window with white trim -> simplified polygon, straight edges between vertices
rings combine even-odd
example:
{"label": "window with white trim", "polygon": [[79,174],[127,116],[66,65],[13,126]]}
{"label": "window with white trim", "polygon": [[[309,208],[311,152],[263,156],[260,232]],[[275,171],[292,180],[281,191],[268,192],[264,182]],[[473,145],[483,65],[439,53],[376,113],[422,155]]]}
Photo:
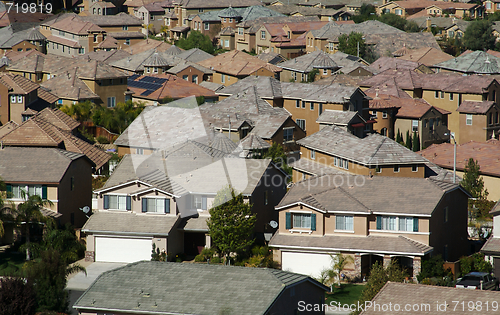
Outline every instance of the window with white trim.
{"label": "window with white trim", "polygon": [[17,98],[17,103],[22,103],[23,101],[23,96],[22,95],[18,95]]}
{"label": "window with white trim", "polygon": [[126,210],[127,210],[127,196],[123,195],[105,195],[104,197],[106,200],[106,196],[107,197],[109,201],[108,202],[104,201],[104,209]]}
{"label": "window with white trim", "polygon": [[293,213],[293,228],[299,228],[310,229],[311,227],[311,214]]}
{"label": "window with white trim", "polygon": [[238,30],[238,35],[244,35],[244,31],[242,27],[239,27]]}
{"label": "window with white trim", "polygon": [[208,22],[204,22],[204,30],[209,30],[209,23]]}
{"label": "window with white trim", "polygon": [[311,159],[313,159],[314,161],[315,157],[315,150],[313,149],[310,150],[310,155]]}
{"label": "window with white trim", "polygon": [[399,231],[404,231],[413,232],[413,227],[414,221],[412,217],[399,217]]}
{"label": "window with white trim", "polygon": [[193,195],[192,198],[192,205],[194,209],[201,210],[207,210],[207,198],[206,196],[198,195]]}
{"label": "window with white trim", "polygon": [[15,95],[11,95],[10,100],[11,103],[16,103],[17,101],[17,96]]}
{"label": "window with white trim", "polygon": [[107,100],[107,107],[110,108],[114,108],[116,105],[116,98],[114,97],[108,97]]}
{"label": "window with white trim", "polygon": [[305,131],[306,129],[306,121],[303,119],[296,119],[296,122],[299,127],[303,130]]}
{"label": "window with white trim", "polygon": [[169,199],[163,198],[142,198],[142,212],[147,213],[170,213],[170,203]]}
{"label": "window with white trim", "polygon": [[418,218],[408,217],[384,216],[376,216],[376,229],[379,230],[391,231],[414,232],[419,232],[419,222]]}
{"label": "window with white trim", "polygon": [[418,120],[412,120],[412,131],[414,132],[418,132]]}
{"label": "window with white trim", "polygon": [[418,166],[416,165],[412,165],[412,172],[417,172],[418,170]]}
{"label": "window with white trim", "polygon": [[384,118],[384,119],[388,117],[388,115],[387,111],[382,111],[382,118]]}
{"label": "window with white trim", "polygon": [[326,69],[323,69],[323,75],[327,75],[328,73],[328,69],[324,68]]}
{"label": "window with white trim", "polygon": [[381,225],[381,230],[394,230],[394,232],[397,228],[397,217],[387,216],[383,216],[382,218],[381,216],[382,227]]}
{"label": "window with white trim", "polygon": [[265,31],[261,31],[261,38],[262,40],[266,39],[266,32]]}
{"label": "window with white trim", "polygon": [[225,83],[225,74],[221,74],[221,83]]}
{"label": "window with white trim", "polygon": [[394,173],[398,173],[400,170],[400,169],[399,165],[395,165],[393,169],[394,171]]}
{"label": "window with white trim", "polygon": [[42,186],[43,185],[11,185],[11,194],[9,194],[9,198],[16,199],[25,199],[29,196],[33,196],[36,195],[42,198],[43,191]]}
{"label": "window with white trim", "polygon": [[336,216],[336,225],[335,229],[338,230],[354,231],[353,224],[353,216],[337,215]]}
{"label": "window with white trim", "polygon": [[472,114],[466,114],[466,125],[472,125]]}
{"label": "window with white trim", "polygon": [[283,138],[284,142],[288,142],[293,140],[293,127],[291,128],[287,128],[283,129]]}
{"label": "window with white trim", "polygon": [[300,100],[296,100],[296,108],[300,108]]}

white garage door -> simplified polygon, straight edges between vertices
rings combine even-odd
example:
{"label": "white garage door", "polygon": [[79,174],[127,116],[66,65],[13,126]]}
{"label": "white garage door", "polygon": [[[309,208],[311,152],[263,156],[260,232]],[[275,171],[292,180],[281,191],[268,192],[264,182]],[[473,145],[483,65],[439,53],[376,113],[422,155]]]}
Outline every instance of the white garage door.
{"label": "white garage door", "polygon": [[129,263],[144,260],[151,260],[152,238],[126,238],[104,237],[95,237],[95,260],[102,262],[124,262]]}
{"label": "white garage door", "polygon": [[302,253],[292,252],[282,252],[282,270],[284,270],[306,275],[314,277],[319,277],[321,271],[325,269],[330,268],[332,263],[329,254]]}

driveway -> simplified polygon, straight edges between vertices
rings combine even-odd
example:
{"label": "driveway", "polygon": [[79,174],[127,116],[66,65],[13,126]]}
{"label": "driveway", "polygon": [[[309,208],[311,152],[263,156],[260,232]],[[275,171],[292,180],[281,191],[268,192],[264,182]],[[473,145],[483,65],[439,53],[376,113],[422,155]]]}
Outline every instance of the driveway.
{"label": "driveway", "polygon": [[98,276],[104,272],[127,265],[126,263],[117,263],[95,262],[90,263],[82,260],[77,262],[77,263],[86,268],[86,276],[84,272],[80,272],[76,274],[69,275],[66,288],[69,292],[69,309],[72,314],[76,314],[76,311],[72,307],[73,305],[88,287],[96,280]]}

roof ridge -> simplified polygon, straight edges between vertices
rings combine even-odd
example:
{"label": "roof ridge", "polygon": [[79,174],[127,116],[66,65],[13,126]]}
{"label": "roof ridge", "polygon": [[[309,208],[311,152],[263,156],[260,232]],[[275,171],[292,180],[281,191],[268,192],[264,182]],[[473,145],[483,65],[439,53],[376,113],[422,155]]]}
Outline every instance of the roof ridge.
{"label": "roof ridge", "polygon": [[350,194],[343,188],[340,185],[339,187],[340,191],[344,193],[345,195],[359,204],[364,208],[368,210],[369,211],[371,211],[371,209],[369,208],[356,198]]}

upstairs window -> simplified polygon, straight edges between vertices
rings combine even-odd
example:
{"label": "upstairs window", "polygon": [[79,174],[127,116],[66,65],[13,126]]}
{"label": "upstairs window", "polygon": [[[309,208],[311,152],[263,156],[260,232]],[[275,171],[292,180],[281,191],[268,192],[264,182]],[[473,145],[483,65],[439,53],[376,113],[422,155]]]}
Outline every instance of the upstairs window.
{"label": "upstairs window", "polygon": [[412,120],[412,131],[414,132],[418,132],[418,120]]}
{"label": "upstairs window", "polygon": [[306,130],[306,121],[303,119],[296,119],[296,122],[299,127],[304,131]]}
{"label": "upstairs window", "polygon": [[466,114],[466,125],[472,125],[472,114]]}
{"label": "upstairs window", "polygon": [[264,40],[266,39],[266,32],[265,31],[261,31],[261,39]]}
{"label": "upstairs window", "polygon": [[164,198],[142,198],[141,200],[142,212],[145,213],[170,213],[170,199]]}
{"label": "upstairs window", "polygon": [[283,129],[283,138],[284,142],[288,142],[293,140],[293,127],[291,128],[287,128]]}
{"label": "upstairs window", "polygon": [[37,195],[43,199],[47,199],[47,185],[13,185],[7,184],[6,186],[7,198],[18,199],[26,199],[30,196]]}
{"label": "upstairs window", "polygon": [[418,218],[407,217],[385,216],[376,216],[376,229],[379,230],[393,231],[412,232],[419,232],[419,223]]}
{"label": "upstairs window", "polygon": [[194,209],[201,210],[207,210],[207,198],[206,196],[198,195],[194,195],[192,198],[192,205]]}
{"label": "upstairs window", "polygon": [[316,214],[314,213],[295,213],[287,212],[286,215],[286,229],[309,229],[313,231],[316,231]]}
{"label": "upstairs window", "polygon": [[131,198],[130,196],[120,195],[104,195],[103,205],[104,209],[123,210],[131,210]]}
{"label": "upstairs window", "polygon": [[336,215],[336,225],[335,229],[337,230],[354,231],[353,222],[353,216]]}

